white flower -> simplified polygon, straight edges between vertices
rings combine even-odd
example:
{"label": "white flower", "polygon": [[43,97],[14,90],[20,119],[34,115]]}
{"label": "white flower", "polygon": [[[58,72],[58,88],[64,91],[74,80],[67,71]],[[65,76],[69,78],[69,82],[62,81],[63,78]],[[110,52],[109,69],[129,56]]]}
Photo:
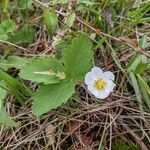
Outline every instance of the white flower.
{"label": "white flower", "polygon": [[88,91],[94,95],[96,97],[100,99],[105,99],[113,90],[116,85],[115,84],[113,81],[114,81],[115,77],[113,73],[109,71],[103,72],[100,68],[96,67],[95,67],[93,68],[92,68],[91,72],[88,72],[85,77],[85,82],[87,85]]}

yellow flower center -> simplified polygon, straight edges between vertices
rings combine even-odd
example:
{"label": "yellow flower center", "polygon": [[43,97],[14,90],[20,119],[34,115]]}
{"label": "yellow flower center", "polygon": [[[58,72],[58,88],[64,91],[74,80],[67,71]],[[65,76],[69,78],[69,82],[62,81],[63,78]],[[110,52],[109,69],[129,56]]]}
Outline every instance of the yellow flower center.
{"label": "yellow flower center", "polygon": [[95,81],[94,86],[99,90],[104,90],[106,86],[106,81],[105,81],[102,79],[97,79],[99,80]]}

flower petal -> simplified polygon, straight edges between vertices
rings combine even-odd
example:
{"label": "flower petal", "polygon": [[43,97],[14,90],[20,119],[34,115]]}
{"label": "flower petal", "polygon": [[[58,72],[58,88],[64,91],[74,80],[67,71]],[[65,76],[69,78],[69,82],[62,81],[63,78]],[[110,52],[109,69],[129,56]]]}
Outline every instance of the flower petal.
{"label": "flower petal", "polygon": [[93,67],[91,71],[91,76],[94,80],[95,79],[99,78],[102,74],[103,73],[102,69],[101,69],[97,67]]}
{"label": "flower petal", "polygon": [[107,96],[111,93],[109,91],[105,90],[101,91],[99,91],[99,93],[96,97],[100,99],[105,99],[107,97],[109,97]]}
{"label": "flower petal", "polygon": [[89,87],[87,87],[89,92],[95,96],[96,96],[100,93],[99,92],[94,86],[90,85],[87,86]]}
{"label": "flower petal", "polygon": [[93,79],[91,77],[91,72],[88,72],[85,77],[85,82],[88,86],[88,84],[92,84],[93,83]]}
{"label": "flower petal", "polygon": [[106,90],[112,92],[113,92],[113,90],[116,85],[113,81],[109,80],[107,81]]}
{"label": "flower petal", "polygon": [[107,71],[103,73],[103,76],[107,79],[114,81],[115,77],[113,73],[109,71]]}

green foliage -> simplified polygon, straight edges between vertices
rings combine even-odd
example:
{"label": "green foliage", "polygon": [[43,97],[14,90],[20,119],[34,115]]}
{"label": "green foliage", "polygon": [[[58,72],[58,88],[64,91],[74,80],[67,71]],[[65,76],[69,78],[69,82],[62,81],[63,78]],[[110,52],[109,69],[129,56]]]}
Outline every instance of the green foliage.
{"label": "green foliage", "polygon": [[[130,19],[130,22],[127,23],[130,24],[132,26],[142,23],[142,24],[145,23],[148,18],[145,16],[146,13],[150,11],[150,3],[145,3],[145,5],[141,5],[141,7],[137,7],[134,11],[129,11],[127,15],[127,18]],[[135,6],[137,5],[136,3]]]}
{"label": "green foliage", "polygon": [[140,47],[143,49],[147,47],[148,42],[147,35],[144,35],[141,39],[140,43]]}
{"label": "green foliage", "polygon": [[[137,76],[139,80],[142,84],[147,92],[148,92],[148,93],[150,97],[150,88],[147,83],[144,79],[145,78],[143,78],[138,74]],[[149,102],[150,104],[150,101]]]}
{"label": "green foliage", "polygon": [[131,72],[129,73],[132,83],[136,96],[137,101],[139,105],[139,107],[141,111],[142,113],[143,111],[143,107],[142,96],[140,91],[140,87],[139,86],[138,81],[134,72]]}
{"label": "green foliage", "polygon": [[20,9],[25,9],[31,6],[32,2],[32,0],[17,0],[18,6]]}
{"label": "green foliage", "polygon": [[[6,96],[7,92],[9,92],[13,93],[21,104],[23,104],[26,99],[24,96],[25,94],[29,96],[30,94],[28,93],[30,93],[28,88],[24,86],[18,81],[6,73],[4,71],[0,70],[0,80],[4,81],[2,82],[0,82],[0,119],[0,124],[3,125],[7,126],[16,127],[18,124],[14,122],[11,118],[5,111],[3,108],[3,102]],[[27,61],[25,60],[27,59],[16,56],[11,56],[6,59],[8,60],[2,59],[0,59],[0,68],[7,70],[12,67],[19,68]]]}
{"label": "green foliage", "polygon": [[92,59],[92,53],[91,51],[92,45],[89,38],[85,35],[80,35],[72,40],[72,42],[70,46],[68,46],[67,50],[65,50],[63,59],[64,65],[59,61],[55,58],[50,57],[40,58],[35,59],[26,64],[21,68],[20,75],[23,79],[30,80],[34,82],[40,83],[44,83],[46,85],[42,85],[37,91],[34,97],[33,98],[33,113],[38,116],[41,115],[46,112],[56,108],[67,101],[70,96],[74,93],[74,82],[76,82],[76,80],[82,80],[83,78],[90,68]]}
{"label": "green foliage", "polygon": [[57,16],[54,10],[52,9],[50,9],[46,8],[43,13],[44,18],[44,22],[49,33],[50,34],[52,35],[54,33],[57,26],[58,22]]}
{"label": "green foliage", "polygon": [[141,59],[140,55],[134,55],[129,62],[127,66],[128,73],[129,72],[135,71],[135,70],[139,63],[140,63]]}
{"label": "green foliage", "polygon": [[[0,109],[2,109],[3,105],[4,98],[6,97],[7,91],[0,87]],[[1,81],[0,84],[0,86],[3,86],[4,85]]]}
{"label": "green foliage", "polygon": [[126,1],[127,0],[117,0],[118,4],[118,6],[121,10],[123,6]]}
{"label": "green foliage", "polygon": [[8,20],[4,20],[4,21],[0,23],[0,40],[8,40],[9,36],[7,35],[12,32],[16,29],[16,25],[14,21],[9,19]]}
{"label": "green foliage", "polygon": [[138,74],[144,73],[146,70],[150,69],[150,64],[148,63],[142,63],[138,64],[138,65],[135,70],[135,73]]}
{"label": "green foliage", "polygon": [[88,6],[90,6],[94,5],[94,2],[92,2],[89,0],[80,0],[79,3],[80,4],[84,4]]}
{"label": "green foliage", "polygon": [[72,13],[69,13],[67,17],[66,24],[68,27],[72,27],[75,20],[76,16],[74,12],[70,12]]}
{"label": "green foliage", "polygon": [[39,88],[37,92],[33,98],[32,108],[33,112],[36,116],[39,116],[46,112],[56,108],[62,104],[67,102],[67,101],[72,95],[75,91],[74,88],[74,84],[71,82],[62,82],[58,84],[57,84],[42,86]]}
{"label": "green foliage", "polygon": [[32,28],[33,27],[27,24],[25,25],[24,25],[22,29],[17,31],[14,35],[14,36],[11,37],[10,40],[12,43],[19,44],[28,44],[32,43],[35,37],[35,30]]}
{"label": "green foliage", "polygon": [[24,64],[28,62],[31,60],[17,56],[10,56],[6,59],[0,59],[0,68],[4,69],[2,70],[7,70],[12,67],[19,69],[21,69],[23,65],[26,65]]}
{"label": "green foliage", "polygon": [[146,70],[150,69],[150,65],[146,56],[142,55],[134,55],[129,62],[127,66],[127,69],[129,73],[132,83],[136,96],[137,100],[138,101],[140,110],[143,111],[144,109],[143,110],[143,105],[142,96],[144,96],[145,101],[150,111],[150,90],[148,85],[147,84],[146,77],[145,80],[139,75],[142,74],[146,72]]}
{"label": "green foliage", "polygon": [[0,25],[0,32],[7,33],[13,32],[16,28],[16,25],[14,21],[9,19],[8,20],[4,20]]}
{"label": "green foliage", "polygon": [[6,112],[2,109],[0,109],[0,119],[1,117],[0,121],[0,125],[11,126],[12,127],[16,127],[18,124],[14,122]]}
{"label": "green foliage", "polygon": [[[46,84],[59,83],[60,81],[61,80],[65,78],[64,69],[63,65],[55,58],[49,57],[45,57],[47,58],[40,58],[33,60],[22,67],[20,74],[21,77],[27,80],[30,80],[34,82],[41,83],[43,83],[42,82]],[[59,75],[60,73],[60,77]]]}
{"label": "green foliage", "polygon": [[0,78],[3,82],[4,80],[4,82],[9,90],[9,91],[13,93],[21,104],[24,104],[24,102],[26,99],[27,98],[23,95],[31,96],[30,90],[19,82],[19,81],[12,77],[8,74],[2,70],[0,68]]}
{"label": "green foliage", "polygon": [[9,0],[0,0],[0,3],[2,6],[3,11],[6,12],[8,8],[9,4]]}
{"label": "green foliage", "polygon": [[4,33],[0,33],[0,40],[2,40],[6,41],[8,39],[8,35]]}
{"label": "green foliage", "polygon": [[83,35],[82,35],[73,39],[71,44],[66,50],[63,55],[64,63],[66,70],[66,75],[67,75],[69,79],[78,80],[82,80],[87,72],[88,72],[92,64],[92,50],[91,52],[92,45],[89,38]]}
{"label": "green foliage", "polygon": [[[0,125],[10,126],[13,127],[17,126],[17,125],[10,117],[5,111],[3,108],[3,102],[7,94],[7,91],[0,87],[0,119],[1,117],[0,121]],[[4,86],[4,83],[0,82],[0,86]]]}

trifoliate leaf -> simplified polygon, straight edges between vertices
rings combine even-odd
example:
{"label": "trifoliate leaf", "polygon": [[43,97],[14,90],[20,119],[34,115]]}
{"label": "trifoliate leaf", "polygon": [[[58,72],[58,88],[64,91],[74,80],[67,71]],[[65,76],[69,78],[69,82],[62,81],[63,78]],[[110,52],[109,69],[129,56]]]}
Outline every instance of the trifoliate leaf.
{"label": "trifoliate leaf", "polygon": [[72,95],[75,91],[74,86],[74,84],[70,82],[62,82],[58,84],[56,84],[43,86],[39,88],[37,92],[33,98],[32,109],[33,113],[37,116],[39,116],[51,110],[56,108],[64,103],[68,102],[67,101]]}
{"label": "trifoliate leaf", "polygon": [[54,33],[57,26],[58,22],[57,16],[54,10],[52,9],[48,9],[47,7],[44,11],[43,16],[44,14],[44,22],[49,33],[52,34]]}
{"label": "trifoliate leaf", "polygon": [[66,74],[69,79],[80,80],[82,80],[87,72],[88,72],[92,64],[92,50],[91,52],[92,45],[89,38],[88,37],[84,35],[81,35],[73,39],[71,44],[64,53],[63,57],[66,70]]}
{"label": "trifoliate leaf", "polygon": [[76,15],[74,14],[76,13],[72,12],[67,16],[66,24],[68,27],[72,27],[75,20]]}
{"label": "trifoliate leaf", "polygon": [[16,124],[7,113],[2,109],[0,109],[0,125],[11,126],[12,127],[16,127],[17,126],[17,122]]}
{"label": "trifoliate leaf", "polygon": [[32,60],[31,62],[26,64],[26,65],[22,67],[20,74],[20,76],[24,79],[34,81],[32,82],[42,83],[42,82],[46,84],[57,83],[61,80],[65,78],[64,69],[63,65],[55,58],[50,57],[46,57],[44,58],[40,58]]}

